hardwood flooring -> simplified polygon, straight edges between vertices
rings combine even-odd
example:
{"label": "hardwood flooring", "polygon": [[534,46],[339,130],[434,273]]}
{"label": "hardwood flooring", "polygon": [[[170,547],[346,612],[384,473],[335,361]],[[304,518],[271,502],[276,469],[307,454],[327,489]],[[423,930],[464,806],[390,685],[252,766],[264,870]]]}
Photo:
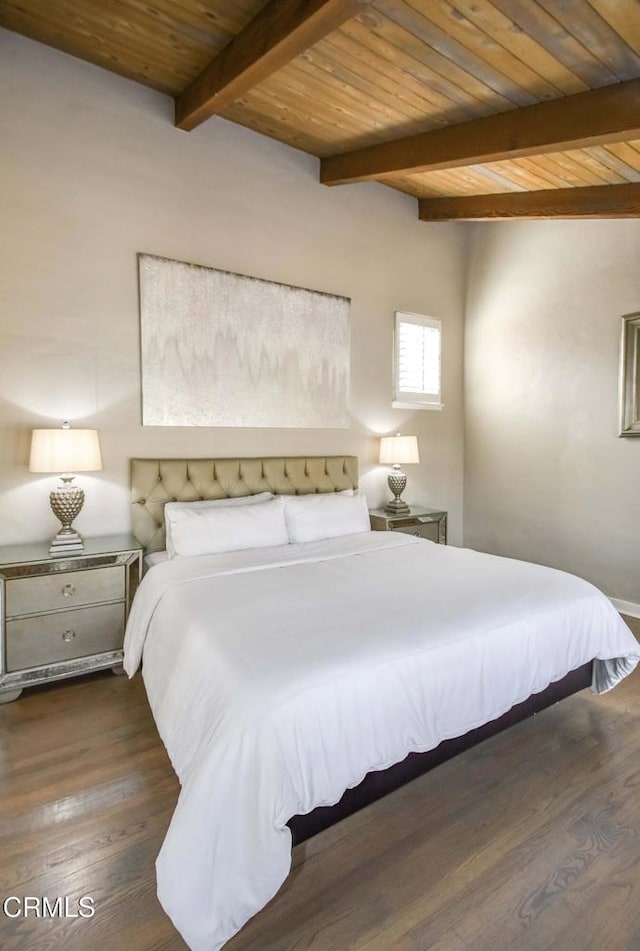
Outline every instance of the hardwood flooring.
{"label": "hardwood flooring", "polygon": [[[600,698],[583,692],[467,752],[296,849],[294,870],[278,896],[228,944],[229,951],[388,951],[638,951],[640,947],[640,672]],[[178,785],[153,724],[139,676],[133,683],[109,673],[26,691],[17,702],[0,707],[0,901],[9,896],[69,896],[72,912],[80,896],[90,895],[96,904],[93,918],[8,918],[0,913],[0,950],[8,951],[182,951],[186,947],[159,906],[155,894],[154,862],[178,796]],[[640,640],[640,621],[630,622]]]}

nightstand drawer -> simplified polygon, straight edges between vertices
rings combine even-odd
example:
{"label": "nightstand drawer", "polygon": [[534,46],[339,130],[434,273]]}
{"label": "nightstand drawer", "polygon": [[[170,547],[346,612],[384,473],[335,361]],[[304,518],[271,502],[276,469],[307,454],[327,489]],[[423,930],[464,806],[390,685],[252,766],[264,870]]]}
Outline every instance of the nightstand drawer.
{"label": "nightstand drawer", "polygon": [[431,521],[426,523],[414,522],[413,524],[402,526],[394,525],[393,531],[405,533],[438,542],[439,536],[439,525],[435,522]]}
{"label": "nightstand drawer", "polygon": [[75,607],[96,602],[120,600],[125,598],[125,566],[118,565],[91,570],[55,573],[36,577],[27,577],[7,580],[6,585],[7,617],[13,617]]}
{"label": "nightstand drawer", "polygon": [[122,648],[125,616],[125,604],[119,603],[56,613],[11,621],[6,623],[6,647],[7,671],[13,671],[43,665]]}

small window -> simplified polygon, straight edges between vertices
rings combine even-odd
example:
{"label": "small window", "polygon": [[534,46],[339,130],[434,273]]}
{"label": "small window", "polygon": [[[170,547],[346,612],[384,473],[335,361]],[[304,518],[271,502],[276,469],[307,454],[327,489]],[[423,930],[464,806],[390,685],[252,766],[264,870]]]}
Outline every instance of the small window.
{"label": "small window", "polygon": [[401,312],[395,313],[394,360],[394,407],[407,408],[441,409],[441,322],[425,316]]}

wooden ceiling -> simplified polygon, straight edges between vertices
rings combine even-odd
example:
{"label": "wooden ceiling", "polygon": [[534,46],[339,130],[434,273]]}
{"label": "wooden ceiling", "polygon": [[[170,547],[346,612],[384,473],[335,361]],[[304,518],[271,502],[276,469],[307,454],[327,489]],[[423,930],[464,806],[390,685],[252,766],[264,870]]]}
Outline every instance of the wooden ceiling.
{"label": "wooden ceiling", "polygon": [[214,113],[320,157],[322,182],[335,185],[374,179],[419,198],[420,218],[435,220],[525,217],[640,217],[640,0],[268,0],[34,0],[0,0],[0,25],[167,93],[176,98],[176,125],[191,130]]}

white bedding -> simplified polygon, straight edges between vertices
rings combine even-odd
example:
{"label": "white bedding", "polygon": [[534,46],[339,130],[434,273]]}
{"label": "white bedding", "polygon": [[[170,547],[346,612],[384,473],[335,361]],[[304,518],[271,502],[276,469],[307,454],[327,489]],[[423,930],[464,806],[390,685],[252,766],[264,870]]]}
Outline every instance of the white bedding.
{"label": "white bedding", "polygon": [[594,689],[602,693],[631,671],[640,657],[639,646],[606,597],[583,580],[551,569],[432,543],[396,533],[370,533],[304,544],[167,561],[150,569],[136,595],[125,639],[125,669],[132,677],[144,652],[144,680],[158,728],[183,788],[157,862],[158,894],[163,906],[193,951],[215,951],[276,893],[290,869],[291,838],[286,822],[290,817],[336,801],[371,770],[383,768],[491,719],[596,656]]}

